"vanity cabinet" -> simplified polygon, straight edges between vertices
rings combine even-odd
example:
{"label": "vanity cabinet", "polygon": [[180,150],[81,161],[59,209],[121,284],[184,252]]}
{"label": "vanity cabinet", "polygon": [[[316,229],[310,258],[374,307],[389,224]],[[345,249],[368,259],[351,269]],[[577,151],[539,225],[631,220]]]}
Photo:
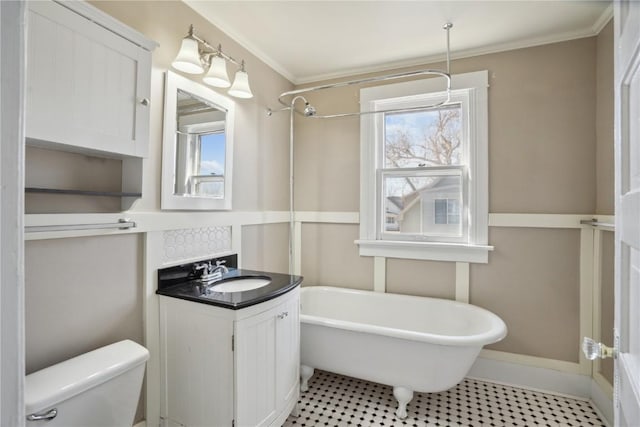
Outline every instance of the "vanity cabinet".
{"label": "vanity cabinet", "polygon": [[151,52],[157,44],[88,4],[82,2],[28,1],[28,47],[27,56],[26,135],[28,142],[34,145],[84,153],[122,157],[143,157],[147,155],[148,146],[151,64]]}
{"label": "vanity cabinet", "polygon": [[238,427],[281,426],[297,402],[299,391],[299,288],[297,287],[285,294],[268,301],[239,310],[233,310],[164,296],[160,296],[162,389],[161,416],[164,426],[234,426]]}

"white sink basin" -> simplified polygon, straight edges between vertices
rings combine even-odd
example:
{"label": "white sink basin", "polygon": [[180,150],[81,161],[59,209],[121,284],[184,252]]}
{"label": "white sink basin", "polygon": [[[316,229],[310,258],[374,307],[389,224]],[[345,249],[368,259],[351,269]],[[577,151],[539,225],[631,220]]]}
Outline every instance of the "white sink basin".
{"label": "white sink basin", "polygon": [[246,291],[256,289],[267,285],[271,283],[271,279],[260,277],[247,277],[245,278],[238,278],[228,279],[221,283],[212,286],[210,291],[217,292],[225,292],[225,293]]}

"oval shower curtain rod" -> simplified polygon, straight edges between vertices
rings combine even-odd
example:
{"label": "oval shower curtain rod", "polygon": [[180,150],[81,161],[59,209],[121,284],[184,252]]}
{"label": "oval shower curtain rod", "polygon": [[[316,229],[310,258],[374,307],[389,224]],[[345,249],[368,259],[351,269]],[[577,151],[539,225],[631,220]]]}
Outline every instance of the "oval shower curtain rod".
{"label": "oval shower curtain rod", "polygon": [[[283,111],[292,110],[301,116],[321,119],[357,116],[368,114],[395,112],[402,112],[434,108],[445,104],[450,101],[451,82],[450,67],[450,43],[449,36],[450,30],[454,25],[451,23],[447,23],[442,26],[446,33],[446,71],[430,69],[391,74],[380,76],[335,83],[317,86],[284,92],[278,98],[278,102],[283,105],[283,108],[277,110],[267,109],[267,115],[270,116],[274,113]],[[300,111],[295,108],[293,100],[297,96],[306,93],[329,89],[393,80],[416,76],[429,75],[444,77],[446,80],[446,99],[440,102],[423,106],[408,108],[342,113],[323,115],[317,114],[315,108],[309,106],[307,101],[305,111]],[[288,97],[292,97],[288,103],[283,99]],[[314,111],[310,115],[309,111]]]}

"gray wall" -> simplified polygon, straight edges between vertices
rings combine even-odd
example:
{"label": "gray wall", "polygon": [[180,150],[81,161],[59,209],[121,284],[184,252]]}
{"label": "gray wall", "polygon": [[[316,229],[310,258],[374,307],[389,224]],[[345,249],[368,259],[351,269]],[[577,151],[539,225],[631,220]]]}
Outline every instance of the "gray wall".
{"label": "gray wall", "polygon": [[614,209],[614,94],[613,21],[612,19],[597,37],[596,92],[597,103],[596,108],[596,166],[597,190],[596,213],[604,215],[614,215]]}
{"label": "gray wall", "polygon": [[373,280],[373,259],[369,257],[360,257],[354,247],[353,243],[358,237],[358,225],[348,224],[330,224],[308,223],[302,226],[302,261],[301,270],[304,277],[303,286],[324,285],[338,286],[359,289],[371,289]]}
{"label": "gray wall", "polygon": [[49,240],[27,241],[25,246],[26,334],[26,369],[29,373],[93,349],[124,339],[130,339],[143,344],[142,313],[142,243],[139,235],[116,235],[105,237],[89,237]]}
{"label": "gray wall", "polygon": [[[613,21],[610,21],[597,38],[597,101],[596,120],[597,142],[596,168],[597,180],[597,198],[596,213],[604,215],[614,215],[614,106]],[[600,297],[601,305],[600,317],[601,341],[609,346],[613,346],[614,302],[614,273],[613,269],[614,255],[613,232],[602,232],[601,261],[601,293]],[[613,359],[603,359],[601,363],[601,373],[613,385]]]}
{"label": "gray wall", "polygon": [[242,227],[242,268],[271,272],[288,273],[289,269],[288,260],[288,224],[282,223],[278,224],[252,225]]}
{"label": "gray wall", "polygon": [[[451,63],[453,74],[489,69],[489,213],[594,214],[600,205],[609,214],[607,203],[613,190],[612,174],[601,172],[613,168],[612,158],[602,153],[610,149],[610,141],[598,140],[596,117],[603,123],[613,118],[613,110],[605,103],[597,103],[608,94],[606,89],[611,82],[612,50],[609,25],[600,36],[456,60]],[[503,318],[509,329],[508,338],[488,348],[520,354],[577,362],[579,337],[579,230],[490,227],[489,243],[497,249],[489,255],[489,264],[472,264],[470,272],[470,302],[488,308]],[[359,119],[353,118],[320,121],[296,118],[296,207],[302,211],[359,211]],[[307,278],[305,285],[332,285],[372,290],[373,258],[358,257],[358,247],[352,242],[358,238],[358,225],[304,224],[302,240],[302,274]],[[455,265],[451,263],[387,259],[387,291],[396,293],[453,298],[455,291]],[[308,95],[310,102],[321,112],[358,111],[359,87],[348,87]],[[439,68],[444,64],[428,64],[420,68]],[[604,134],[606,125],[597,127]]]}
{"label": "gray wall", "polygon": [[[596,205],[595,184],[596,135],[595,130],[596,94],[596,38],[583,39],[456,60],[452,62],[452,72],[456,74],[489,69],[489,212],[494,213],[553,213],[560,214],[593,213]],[[359,211],[359,119],[312,120],[296,117],[296,207],[302,211]],[[358,111],[359,88],[352,86],[308,95],[313,105],[323,112]],[[423,68],[441,67],[443,64],[426,64]]]}

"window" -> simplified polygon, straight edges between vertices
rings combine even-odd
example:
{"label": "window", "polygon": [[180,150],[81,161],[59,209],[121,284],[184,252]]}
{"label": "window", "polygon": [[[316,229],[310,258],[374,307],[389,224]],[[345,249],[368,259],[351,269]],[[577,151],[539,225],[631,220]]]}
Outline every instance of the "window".
{"label": "window", "polygon": [[446,100],[442,79],[429,79],[361,89],[361,107],[362,111],[412,109],[407,111],[382,113],[361,116],[361,225],[359,245],[361,255],[477,262],[487,262],[487,223],[488,219],[487,156],[487,89],[488,73],[484,71],[453,76],[450,102],[439,107],[419,108]]}
{"label": "window", "polygon": [[460,218],[459,199],[434,199],[434,224],[443,225],[441,224],[454,225],[460,224]]}

